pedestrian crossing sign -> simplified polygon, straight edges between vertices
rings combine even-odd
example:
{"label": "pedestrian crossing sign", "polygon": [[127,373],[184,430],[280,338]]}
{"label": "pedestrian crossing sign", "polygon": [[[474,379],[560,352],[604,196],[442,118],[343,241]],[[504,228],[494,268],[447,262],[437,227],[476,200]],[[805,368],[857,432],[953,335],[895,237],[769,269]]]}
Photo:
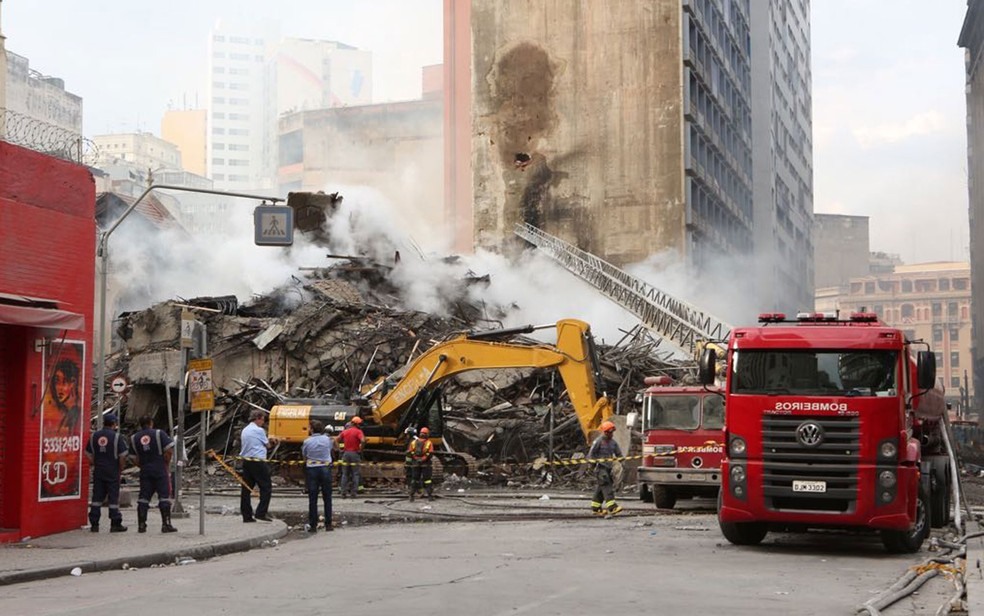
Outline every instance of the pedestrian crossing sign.
{"label": "pedestrian crossing sign", "polygon": [[255,208],[254,213],[254,244],[259,245],[290,246],[293,242],[293,209],[285,206],[268,206],[262,205]]}

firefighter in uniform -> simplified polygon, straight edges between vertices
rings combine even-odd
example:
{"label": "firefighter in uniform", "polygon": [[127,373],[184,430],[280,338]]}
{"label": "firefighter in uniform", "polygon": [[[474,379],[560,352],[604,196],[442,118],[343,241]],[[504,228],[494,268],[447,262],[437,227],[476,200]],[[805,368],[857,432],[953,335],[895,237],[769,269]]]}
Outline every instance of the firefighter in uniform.
{"label": "firefighter in uniform", "polygon": [[623,456],[621,449],[613,437],[616,428],[614,422],[604,421],[600,428],[603,434],[594,441],[587,455],[588,460],[599,460],[595,465],[595,471],[597,486],[591,503],[592,511],[597,515],[614,515],[623,510],[614,499],[613,461],[609,458],[619,458]]}
{"label": "firefighter in uniform", "polygon": [[416,438],[410,442],[407,452],[411,460],[410,500],[413,501],[418,490],[426,492],[429,500],[433,500],[432,467],[433,444],[429,440],[429,431],[428,427],[423,427]]}
{"label": "firefighter in uniform", "polygon": [[91,532],[99,532],[99,525],[102,502],[108,497],[109,516],[111,523],[110,532],[124,532],[128,529],[122,523],[122,515],[119,508],[120,482],[121,472],[125,466],[127,449],[126,440],[117,432],[118,418],[113,414],[107,414],[104,418],[104,427],[92,434],[85,448],[86,455],[93,468],[93,485],[88,516]]}
{"label": "firefighter in uniform", "polygon": [[408,492],[412,486],[413,470],[412,446],[417,434],[415,427],[408,427],[404,432],[407,437],[407,447],[405,451],[405,482]]}
{"label": "firefighter in uniform", "polygon": [[161,533],[172,533],[178,530],[171,525],[171,489],[168,471],[175,443],[165,431],[153,428],[153,419],[149,416],[143,416],[140,420],[141,430],[131,436],[131,451],[140,470],[140,487],[137,506],[138,524],[138,533],[146,533],[150,498],[156,493],[162,521]]}

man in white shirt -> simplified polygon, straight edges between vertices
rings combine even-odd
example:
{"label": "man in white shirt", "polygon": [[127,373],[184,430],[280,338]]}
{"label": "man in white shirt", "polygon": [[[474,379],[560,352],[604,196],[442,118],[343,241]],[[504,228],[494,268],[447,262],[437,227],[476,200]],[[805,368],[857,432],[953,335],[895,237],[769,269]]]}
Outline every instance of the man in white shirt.
{"label": "man in white shirt", "polygon": [[[272,494],[272,488],[270,468],[266,460],[267,451],[276,445],[279,440],[274,437],[268,437],[263,428],[266,421],[266,412],[258,409],[251,412],[249,424],[242,430],[240,455],[243,459],[243,479],[249,487],[243,486],[241,490],[241,513],[246,524],[257,520],[272,521],[268,514],[268,509]],[[259,500],[256,508],[255,517],[251,502],[251,493],[254,486],[259,487]]]}

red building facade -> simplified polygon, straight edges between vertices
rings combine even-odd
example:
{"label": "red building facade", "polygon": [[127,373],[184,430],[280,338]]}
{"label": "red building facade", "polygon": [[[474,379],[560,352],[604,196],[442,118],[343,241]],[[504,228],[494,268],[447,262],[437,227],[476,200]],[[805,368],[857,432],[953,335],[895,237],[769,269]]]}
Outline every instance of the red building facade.
{"label": "red building facade", "polygon": [[0,141],[0,543],[75,529],[87,523],[88,467],[82,452],[88,433],[91,414],[92,346],[96,236],[94,179],[86,168]]}

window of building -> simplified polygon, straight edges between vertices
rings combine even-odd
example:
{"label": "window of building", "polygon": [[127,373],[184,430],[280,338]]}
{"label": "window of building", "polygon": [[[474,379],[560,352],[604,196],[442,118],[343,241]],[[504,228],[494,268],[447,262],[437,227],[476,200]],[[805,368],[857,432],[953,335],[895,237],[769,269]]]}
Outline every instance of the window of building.
{"label": "window of building", "polygon": [[873,312],[884,322],[886,319],[885,315],[884,306],[880,304],[875,304],[872,309],[872,313]]}
{"label": "window of building", "polygon": [[902,280],[902,293],[911,293],[913,290],[913,285],[911,280]]}
{"label": "window of building", "polygon": [[222,35],[214,35],[213,37],[213,41],[216,42],[225,42],[226,38]]}
{"label": "window of building", "polygon": [[229,150],[234,151],[249,151],[249,146],[245,144],[229,144]]}
{"label": "window of building", "polygon": [[227,146],[223,143],[214,143],[213,146],[213,150],[224,150]]}
{"label": "window of building", "polygon": [[932,317],[942,317],[942,304],[938,302],[933,302],[931,306],[932,310]]}
{"label": "window of building", "polygon": [[953,280],[953,290],[967,290],[970,281],[966,278],[957,278]]}
{"label": "window of building", "polygon": [[938,287],[940,291],[950,291],[950,279],[946,278],[940,278],[938,281]]}
{"label": "window of building", "polygon": [[213,73],[218,74],[224,74],[225,72],[225,67],[218,66],[214,66],[213,69]]}
{"label": "window of building", "polygon": [[850,294],[857,294],[861,293],[862,289],[862,283],[858,282],[852,282],[850,286]]}
{"label": "window of building", "polygon": [[233,90],[237,90],[241,91],[249,89],[249,84],[245,83],[234,82],[229,84],[229,88]]}
{"label": "window of building", "polygon": [[956,368],[960,366],[960,359],[959,352],[955,351],[950,353],[950,368]]}
{"label": "window of building", "polygon": [[225,102],[225,98],[223,97],[213,97],[213,100],[212,98],[214,104],[224,104]]}
{"label": "window of building", "polygon": [[906,303],[907,304],[902,304],[900,310],[902,319],[912,319],[915,317],[915,313],[913,305]]}
{"label": "window of building", "polygon": [[249,129],[244,129],[230,128],[229,131],[229,135],[240,136],[249,136]]}
{"label": "window of building", "polygon": [[221,52],[213,52],[212,57],[218,59],[226,58],[225,57],[225,53]]}
{"label": "window of building", "polygon": [[955,327],[951,327],[949,330],[949,338],[951,342],[959,341],[959,328]]}
{"label": "window of building", "polygon": [[212,179],[216,181],[224,181],[225,179],[225,174],[212,174]]}
{"label": "window of building", "polygon": [[953,376],[955,377],[951,377],[951,387],[952,389],[959,390],[961,386],[960,380],[960,376]]}
{"label": "window of building", "polygon": [[249,176],[240,174],[230,174],[228,178],[230,182],[231,181],[241,182],[245,182],[249,180]]}
{"label": "window of building", "polygon": [[215,119],[225,119],[226,115],[224,112],[213,112],[212,116],[214,120]]}
{"label": "window of building", "polygon": [[942,352],[934,352],[935,362],[936,362],[937,370],[942,370],[943,366],[943,356]]}
{"label": "window of building", "polygon": [[870,282],[865,282],[864,287],[866,295],[867,294],[873,294],[875,291],[875,283],[872,281],[868,281]]}
{"label": "window of building", "polygon": [[932,335],[934,343],[938,343],[943,341],[943,331],[942,327],[934,326]]}
{"label": "window of building", "polygon": [[213,158],[212,160],[212,164],[215,165],[224,165],[225,163],[225,159],[221,158]]}
{"label": "window of building", "polygon": [[250,118],[249,114],[233,113],[229,113],[229,120],[241,120],[248,121]]}
{"label": "window of building", "polygon": [[225,89],[227,85],[223,82],[222,82],[213,81],[212,86],[215,89]]}
{"label": "window of building", "polygon": [[231,37],[230,42],[234,44],[247,44],[247,46],[250,42],[250,39],[245,37]]}
{"label": "window of building", "polygon": [[230,59],[235,60],[249,60],[249,54],[237,53],[232,53],[234,54],[230,54]]}
{"label": "window of building", "polygon": [[212,134],[215,135],[224,135],[226,131],[225,130],[224,128],[218,127],[213,127],[212,130]]}
{"label": "window of building", "polygon": [[958,314],[958,302],[948,302],[947,309],[947,316],[951,319],[956,319]]}

